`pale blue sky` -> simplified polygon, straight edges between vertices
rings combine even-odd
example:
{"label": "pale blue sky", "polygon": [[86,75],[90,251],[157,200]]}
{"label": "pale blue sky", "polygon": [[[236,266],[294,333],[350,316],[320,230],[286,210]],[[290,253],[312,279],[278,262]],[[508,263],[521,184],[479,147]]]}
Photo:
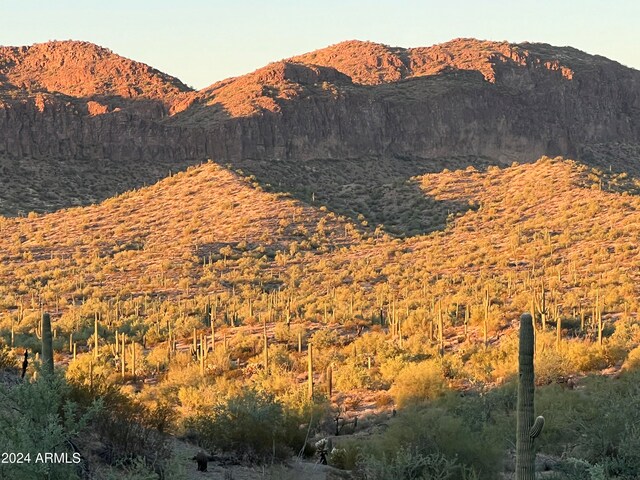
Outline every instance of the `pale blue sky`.
{"label": "pale blue sky", "polygon": [[350,39],[368,40],[404,47],[427,46],[459,37],[473,37],[492,40],[537,41],[559,45],[570,45],[588,52],[603,55],[635,68],[640,68],[640,0],[529,0],[525,2],[512,0],[478,1],[467,0],[411,1],[320,0],[311,2],[286,0],[168,1],[103,0],[99,2],[71,0],[0,0],[0,45],[25,45],[52,40],[76,39],[94,42],[130,58],[147,63],[179,78],[189,85],[200,88],[227,77],[246,73],[273,61]]}

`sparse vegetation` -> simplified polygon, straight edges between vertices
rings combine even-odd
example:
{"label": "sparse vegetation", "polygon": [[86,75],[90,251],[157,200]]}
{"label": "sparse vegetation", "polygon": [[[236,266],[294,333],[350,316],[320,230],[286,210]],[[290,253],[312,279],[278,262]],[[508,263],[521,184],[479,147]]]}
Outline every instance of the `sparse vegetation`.
{"label": "sparse vegetation", "polygon": [[[572,161],[544,158],[534,164],[485,170],[458,170],[415,177],[414,182],[436,205],[466,204],[430,233],[401,239],[323,209],[256,188],[252,180],[210,163],[178,174],[156,185],[89,207],[1,221],[0,322],[4,368],[15,367],[24,350],[41,354],[42,312],[49,312],[56,372],[65,371],[69,399],[83,412],[98,402],[103,410],[92,434],[99,436],[101,462],[132,475],[157,475],[173,467],[169,433],[214,453],[259,463],[312,453],[312,439],[327,434],[342,442],[353,433],[389,427],[366,442],[340,444],[328,459],[366,479],[382,479],[411,471],[415,478],[492,479],[511,463],[515,438],[515,377],[517,373],[517,334],[511,325],[522,311],[534,311],[537,408],[548,420],[537,451],[564,459],[553,468],[560,479],[600,470],[611,478],[634,478],[636,428],[622,422],[631,411],[624,407],[605,425],[594,419],[595,391],[620,383],[615,402],[636,402],[628,383],[635,374],[640,333],[636,271],[640,271],[634,240],[638,197],[598,188],[603,175]],[[33,375],[42,358],[28,368],[26,387],[40,383]],[[313,381],[313,397],[309,398],[309,371]],[[310,369],[307,351],[314,346]],[[71,432],[86,440],[87,432]],[[616,380],[598,375],[622,375]]]}

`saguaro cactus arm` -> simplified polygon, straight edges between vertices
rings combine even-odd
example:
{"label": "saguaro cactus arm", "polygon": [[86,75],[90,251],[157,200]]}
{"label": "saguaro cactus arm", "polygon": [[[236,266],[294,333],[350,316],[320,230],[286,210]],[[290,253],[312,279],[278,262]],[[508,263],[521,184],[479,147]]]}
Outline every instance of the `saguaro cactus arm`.
{"label": "saguaro cactus arm", "polygon": [[530,430],[529,435],[531,439],[533,439],[537,438],[542,431],[544,426],[545,420],[543,416],[538,416]]}

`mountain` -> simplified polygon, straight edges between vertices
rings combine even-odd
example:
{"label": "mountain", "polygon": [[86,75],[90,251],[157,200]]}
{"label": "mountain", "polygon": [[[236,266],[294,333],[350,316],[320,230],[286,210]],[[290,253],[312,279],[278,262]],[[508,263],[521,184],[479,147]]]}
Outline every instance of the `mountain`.
{"label": "mountain", "polygon": [[[345,234],[345,220],[337,218],[334,214],[307,206],[285,195],[266,192],[254,181],[210,162],[169,177],[152,186],[128,192],[93,206],[60,210],[50,214],[20,219],[4,219],[0,226],[4,235],[1,280],[10,284],[27,271],[39,278],[32,268],[56,259],[57,279],[40,277],[49,286],[66,284],[82,270],[82,275],[91,284],[100,278],[102,292],[114,295],[128,284],[137,292],[147,280],[162,277],[172,293],[182,277],[197,277],[203,261],[210,260],[226,248],[238,255],[246,252],[257,259],[263,256],[272,260],[276,251],[289,251],[291,243],[298,242],[302,249],[332,250],[353,243]],[[99,265],[101,273],[90,269]],[[24,258],[17,252],[29,252]]]}
{"label": "mountain", "polygon": [[[0,50],[0,211],[0,263],[0,416],[11,451],[28,452],[48,443],[82,455],[82,470],[103,478],[142,474],[148,467],[167,478],[187,478],[188,458],[211,458],[214,473],[254,479],[256,469],[247,462],[271,463],[273,476],[329,478],[411,471],[455,479],[512,478],[519,348],[518,317],[529,310],[534,318],[536,412],[547,416],[538,458],[559,478],[582,478],[602,465],[602,475],[638,477],[638,432],[627,427],[640,405],[639,382],[640,214],[638,71],[567,47],[460,39],[428,48],[406,49],[355,40],[275,63],[194,92],[174,78],[88,43],[64,42]],[[338,442],[325,473],[301,458],[304,451],[328,448],[327,437]],[[78,465],[51,464],[62,479],[79,474]],[[24,479],[31,467],[17,464],[0,471]],[[44,363],[65,374],[50,377],[30,352],[41,352]],[[274,463],[297,454],[298,473]],[[18,358],[27,360],[26,381],[20,381]]]}
{"label": "mountain", "polygon": [[234,172],[210,162],[189,169],[150,186],[125,193],[92,206],[72,208],[26,218],[2,218],[0,222],[0,282],[7,293],[24,291],[26,285],[39,286],[41,292],[114,297],[151,292],[160,296],[201,295],[231,289],[247,303],[256,286],[273,283],[284,286],[305,310],[319,312],[318,303],[330,296],[347,300],[351,294],[363,312],[380,302],[381,291],[392,285],[410,305],[426,296],[443,295],[452,303],[475,305],[485,285],[490,285],[496,298],[495,329],[528,306],[525,292],[542,277],[556,298],[563,298],[566,308],[594,301],[598,288],[607,293],[603,301],[611,310],[626,302],[635,306],[640,267],[636,238],[640,222],[640,184],[625,176],[598,172],[575,161],[545,157],[534,162],[480,171],[472,167],[413,177],[412,183],[430,203],[430,222],[441,227],[433,233],[400,240],[342,218],[322,207],[305,204],[286,194],[265,191],[253,177]]}
{"label": "mountain", "polygon": [[414,233],[430,230],[423,221],[410,230],[396,221],[396,210],[367,212],[357,205],[372,205],[390,189],[400,197],[416,193],[405,181],[413,175],[469,166],[508,165],[513,161],[533,161],[543,155],[567,155],[594,166],[637,174],[640,149],[640,73],[610,60],[567,47],[458,39],[428,48],[402,49],[369,42],[350,41],[278,62],[241,77],[224,80],[194,93],[174,78],[85,42],[59,42],[0,50],[2,91],[0,101],[0,167],[4,183],[0,206],[4,213],[13,214],[30,209],[41,211],[101,200],[123,190],[151,183],[176,170],[210,158],[221,164],[230,164],[304,200],[314,199],[351,216],[365,215],[371,225],[386,224],[396,233]]}
{"label": "mountain", "polygon": [[114,96],[130,99],[152,99],[167,102],[191,90],[177,79],[152,68],[147,65],[124,58],[106,49],[88,42],[72,41],[55,41],[26,47],[0,47],[0,73],[2,90],[29,93],[44,92],[82,98]]}

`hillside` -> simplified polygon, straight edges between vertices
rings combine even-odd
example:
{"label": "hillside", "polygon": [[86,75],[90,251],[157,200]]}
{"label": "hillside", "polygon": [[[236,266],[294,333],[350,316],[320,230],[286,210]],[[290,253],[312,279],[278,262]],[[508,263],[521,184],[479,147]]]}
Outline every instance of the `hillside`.
{"label": "hillside", "polygon": [[312,241],[314,248],[327,249],[349,244],[350,240],[344,236],[344,222],[332,214],[324,213],[279,194],[266,193],[255,181],[243,178],[221,167],[209,163],[168,178],[153,186],[126,193],[94,206],[60,211],[42,216],[31,216],[27,219],[2,219],[1,229],[4,239],[2,265],[3,286],[18,281],[33,282],[56,292],[58,297],[66,292],[74,299],[82,291],[75,291],[74,275],[79,275],[80,284],[99,289],[102,293],[111,296],[127,291],[132,294],[148,291],[151,284],[171,295],[190,284],[197,288],[204,264],[221,256],[220,251],[229,250],[231,256],[245,253],[258,262],[263,255],[273,258],[276,251],[288,251],[293,243],[309,250]]}
{"label": "hillside", "polygon": [[21,219],[2,219],[2,281],[5,307],[14,308],[35,285],[45,302],[71,306],[86,295],[104,298],[151,295],[173,302],[176,297],[218,294],[243,304],[253,299],[256,310],[261,303],[257,289],[283,288],[301,318],[320,320],[327,304],[336,319],[368,319],[392,300],[411,324],[431,309],[434,299],[474,309],[481,304],[484,290],[489,288],[492,299],[492,328],[509,325],[518,312],[527,309],[531,293],[543,287],[551,292],[550,304],[562,298],[561,315],[572,317],[581,309],[589,316],[599,290],[600,306],[609,312],[637,311],[639,265],[635,242],[640,224],[637,186],[622,176],[609,176],[569,160],[543,159],[533,163],[479,171],[473,168],[416,177],[409,181],[427,198],[432,216],[443,225],[430,234],[397,241],[378,231],[371,233],[327,211],[278,194],[264,192],[252,178],[244,178],[211,163],[194,168],[156,184],[92,206]]}
{"label": "hillside", "polygon": [[[638,113],[640,73],[610,60],[566,47],[459,39],[432,47],[405,49],[366,42],[346,42],[269,65],[243,76],[218,82],[200,91],[191,93],[179,80],[90,44],[79,42],[56,42],[28,47],[3,48],[0,62],[5,90],[0,101],[0,165],[5,183],[0,199],[2,212],[13,215],[31,210],[44,211],[102,200],[128,189],[155,182],[168,173],[211,159],[221,164],[230,164],[307,202],[312,197],[353,218],[363,214],[370,225],[388,224],[393,233],[412,234],[430,230],[422,221],[407,229],[377,207],[373,213],[353,208],[353,204],[373,204],[387,185],[402,184],[412,175],[471,166],[508,165],[513,161],[533,161],[543,155],[566,155],[597,167],[638,175],[640,128]],[[54,202],[47,186],[47,179],[57,186]],[[81,85],[76,81],[79,75],[90,79]],[[396,197],[407,195],[390,187]]]}
{"label": "hillside", "polygon": [[[553,385],[581,382],[582,391],[595,389],[587,401],[597,403],[601,390],[583,376],[589,374],[619,375],[637,365],[640,256],[636,255],[640,219],[639,182],[623,174],[605,173],[571,160],[542,158],[535,162],[480,170],[471,168],[414,176],[407,183],[425,199],[434,231],[402,240],[351,222],[320,206],[302,203],[285,194],[266,192],[255,179],[210,162],[95,205],[0,221],[0,337],[5,345],[37,349],[40,310],[51,312],[58,369],[67,366],[68,381],[86,397],[115,387],[127,395],[109,402],[140,402],[151,410],[139,416],[171,412],[171,430],[185,441],[195,436],[212,448],[231,448],[201,425],[204,412],[222,408],[260,409],[273,400],[303,423],[308,345],[313,344],[314,409],[323,421],[312,428],[324,436],[333,431],[333,414],[345,435],[335,440],[354,453],[371,447],[363,438],[385,439],[390,449],[413,415],[429,415],[430,409],[415,413],[409,405],[425,401],[449,422],[457,415],[486,415],[481,392],[498,405],[474,430],[453,433],[457,443],[448,452],[486,479],[494,478],[509,460],[504,431],[513,417],[509,394],[515,372],[517,315],[533,306],[536,313],[537,344],[536,373],[543,401],[554,402]],[[82,437],[81,450],[93,459],[124,427],[120,418],[95,430],[100,439]],[[494,449],[476,458],[463,439],[480,435],[493,440]],[[223,430],[244,440],[235,448],[256,447],[243,462],[252,462],[264,440],[248,440],[242,426]],[[283,458],[300,445],[299,422],[280,440]],[[122,360],[114,344],[116,336],[136,350],[136,365],[127,354],[127,372],[119,373]],[[153,435],[126,447],[150,458],[155,440]],[[562,446],[553,435],[543,449],[558,457]],[[333,456],[332,465],[353,467],[355,461]],[[206,340],[207,356],[196,361],[194,354]],[[548,416],[561,425],[564,407]],[[223,455],[215,471],[227,470]],[[332,370],[331,391],[325,372]],[[397,407],[402,412],[395,421],[392,413]],[[383,426],[396,434],[381,435]],[[240,479],[247,467],[236,468]],[[180,451],[194,447],[179,443]]]}
{"label": "hillside", "polygon": [[173,99],[190,90],[179,80],[141,63],[130,60],[113,53],[109,50],[88,42],[72,41],[56,41],[24,47],[0,47],[0,89],[6,92],[24,92],[28,94],[40,92],[57,93],[72,97],[86,98],[115,96],[130,99],[152,99],[170,103]]}
{"label": "hillside", "polygon": [[[480,72],[486,81],[493,83],[509,82],[507,77],[499,75],[510,67],[524,67],[530,70],[545,69],[559,73],[564,79],[572,80],[574,72],[567,64],[573,61],[587,60],[593,62],[594,58],[573,49],[559,49],[544,45],[529,44],[517,45],[504,42],[479,41],[475,39],[462,38],[430,47],[412,48],[394,48],[371,42],[351,41],[343,42],[314,52],[290,58],[292,61],[331,67],[349,76],[356,84],[373,85],[396,82],[404,79],[435,75],[454,70],[466,70]],[[546,50],[548,55],[540,54]]]}
{"label": "hillside", "polygon": [[[640,477],[639,434],[629,421],[640,407],[639,371],[640,363],[640,72],[569,47],[457,39],[440,45],[408,49],[352,40],[272,64],[194,92],[173,77],[83,41],[0,48],[0,410],[1,450],[34,452],[44,445],[81,457],[80,465],[55,464],[47,472],[53,478],[103,480],[115,478],[193,479],[195,464],[189,459],[200,450],[212,468],[202,478],[299,478],[375,480],[422,478],[513,480],[520,314],[533,313],[536,406],[547,422],[536,445],[539,470],[557,480],[628,480]],[[41,476],[40,466],[0,464],[0,477],[15,480]],[[325,447],[329,467],[315,465]],[[22,359],[28,359],[23,381],[19,376]]]}

